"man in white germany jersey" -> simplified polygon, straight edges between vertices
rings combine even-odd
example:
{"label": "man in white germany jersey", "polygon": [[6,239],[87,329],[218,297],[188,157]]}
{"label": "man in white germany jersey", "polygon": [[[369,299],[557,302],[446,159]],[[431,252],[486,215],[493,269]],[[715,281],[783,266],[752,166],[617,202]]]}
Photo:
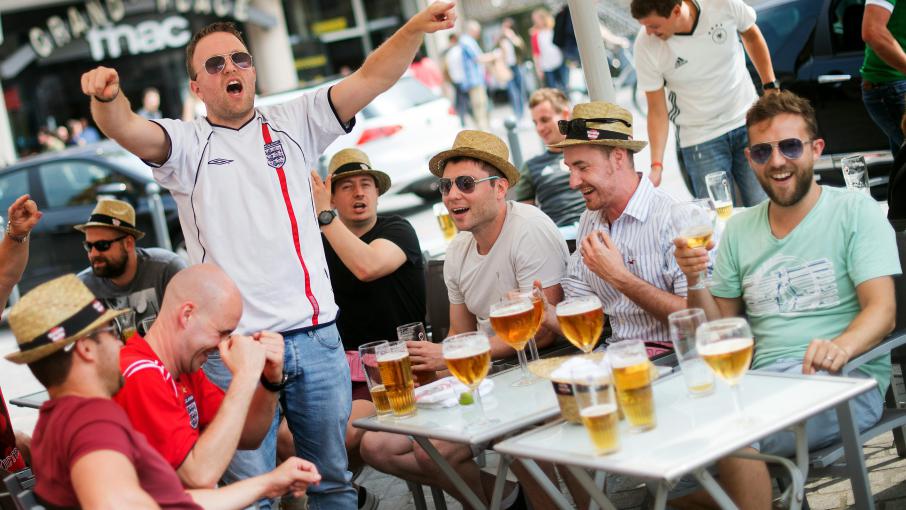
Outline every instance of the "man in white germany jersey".
{"label": "man in white germany jersey", "polygon": [[[298,452],[315,463],[324,480],[310,491],[310,503],[316,508],[355,508],[357,498],[351,485],[344,445],[345,425],[350,411],[349,370],[334,322],[337,314],[316,218],[329,212],[314,210],[308,174],[322,152],[336,137],[352,130],[355,114],[398,80],[412,60],[425,34],[454,26],[453,3],[440,2],[432,4],[412,18],[367,58],[360,69],[334,86],[313,91],[285,104],[259,109],[253,108],[256,74],[252,59],[237,29],[230,23],[213,23],[194,36],[187,47],[187,69],[193,93],[206,105],[207,117],[190,122],[165,119],[152,122],[132,113],[115,69],[99,67],[82,75],[82,91],[91,98],[92,117],[104,133],[153,166],[155,179],[172,193],[177,203],[191,263],[212,262],[224,269],[240,288],[245,310],[236,333],[267,329],[281,332],[285,340],[284,381],[261,381],[277,390],[282,387],[288,420]],[[274,426],[263,446],[263,469],[274,465]]]}

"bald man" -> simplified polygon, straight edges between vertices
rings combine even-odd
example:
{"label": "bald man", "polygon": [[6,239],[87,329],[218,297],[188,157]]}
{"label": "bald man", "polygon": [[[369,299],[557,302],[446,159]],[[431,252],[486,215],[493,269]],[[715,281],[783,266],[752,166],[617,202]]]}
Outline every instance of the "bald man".
{"label": "bald man", "polygon": [[[171,279],[158,317],[144,338],[136,335],[128,340],[120,355],[120,367],[126,383],[115,399],[126,411],[134,427],[145,435],[150,443],[173,466],[186,488],[212,488],[221,477],[236,449],[256,449],[271,425],[283,372],[283,339],[278,333],[263,331],[248,336],[232,334],[242,315],[242,300],[237,286],[220,268],[212,264],[199,264],[181,271]],[[217,350],[234,378],[225,392],[209,381],[201,369],[209,354]]]}

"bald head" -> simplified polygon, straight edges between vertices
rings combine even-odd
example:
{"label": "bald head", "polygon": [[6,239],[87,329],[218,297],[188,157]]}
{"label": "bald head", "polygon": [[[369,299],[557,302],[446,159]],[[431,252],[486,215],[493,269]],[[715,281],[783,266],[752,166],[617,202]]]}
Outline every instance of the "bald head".
{"label": "bald head", "polygon": [[242,311],[241,295],[238,288],[229,276],[219,267],[210,263],[206,263],[189,267],[177,273],[170,281],[165,291],[165,295],[161,309],[161,314],[165,315],[178,309],[188,302],[193,303],[198,310],[206,315],[213,313],[226,316],[235,316],[237,323]]}

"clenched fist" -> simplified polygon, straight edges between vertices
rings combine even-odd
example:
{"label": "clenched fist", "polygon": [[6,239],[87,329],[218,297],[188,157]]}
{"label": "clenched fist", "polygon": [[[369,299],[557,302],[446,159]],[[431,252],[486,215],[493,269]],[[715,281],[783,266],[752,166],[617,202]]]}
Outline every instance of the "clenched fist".
{"label": "clenched fist", "polygon": [[81,78],[81,84],[83,93],[88,96],[92,97],[101,102],[110,102],[118,97],[120,90],[120,84],[118,74],[115,69],[100,66],[83,74]]}

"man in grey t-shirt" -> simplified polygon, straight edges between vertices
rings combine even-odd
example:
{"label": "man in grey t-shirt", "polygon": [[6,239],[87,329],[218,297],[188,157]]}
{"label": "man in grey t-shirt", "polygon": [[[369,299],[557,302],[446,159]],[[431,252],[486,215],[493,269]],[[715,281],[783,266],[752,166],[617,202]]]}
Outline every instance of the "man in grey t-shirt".
{"label": "man in grey t-shirt", "polygon": [[132,308],[136,313],[136,324],[149,317],[154,317],[158,314],[166,286],[174,274],[186,267],[186,262],[173,252],[158,248],[139,248],[134,244],[145,235],[135,228],[135,211],[131,205],[120,200],[104,199],[99,201],[87,223],[73,227],[86,235],[84,245],[91,266],[77,275],[88,288],[110,308]]}

